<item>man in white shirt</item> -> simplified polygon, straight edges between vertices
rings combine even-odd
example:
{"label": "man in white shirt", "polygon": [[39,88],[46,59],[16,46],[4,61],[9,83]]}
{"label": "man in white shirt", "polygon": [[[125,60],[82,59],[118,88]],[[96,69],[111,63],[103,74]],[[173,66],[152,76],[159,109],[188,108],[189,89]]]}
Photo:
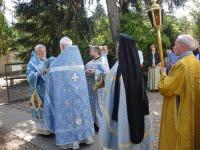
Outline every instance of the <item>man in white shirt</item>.
{"label": "man in white shirt", "polygon": [[141,68],[143,66],[144,58],[143,60],[143,55],[142,51],[138,49],[138,51],[140,62]]}
{"label": "man in white shirt", "polygon": [[138,50],[138,52],[140,63],[141,68],[143,67],[144,57],[143,59],[143,54],[141,50],[139,50],[138,45],[137,43],[136,46]]}

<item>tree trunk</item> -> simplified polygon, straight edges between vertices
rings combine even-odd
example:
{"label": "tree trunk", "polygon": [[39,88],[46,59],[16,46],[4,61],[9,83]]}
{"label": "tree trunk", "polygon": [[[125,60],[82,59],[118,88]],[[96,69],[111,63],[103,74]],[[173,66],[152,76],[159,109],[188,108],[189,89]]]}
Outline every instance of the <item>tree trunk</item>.
{"label": "tree trunk", "polygon": [[120,25],[119,14],[119,8],[116,3],[117,3],[117,0],[106,0],[107,5],[108,15],[110,22],[112,37],[114,42],[116,43],[118,39],[119,29]]}

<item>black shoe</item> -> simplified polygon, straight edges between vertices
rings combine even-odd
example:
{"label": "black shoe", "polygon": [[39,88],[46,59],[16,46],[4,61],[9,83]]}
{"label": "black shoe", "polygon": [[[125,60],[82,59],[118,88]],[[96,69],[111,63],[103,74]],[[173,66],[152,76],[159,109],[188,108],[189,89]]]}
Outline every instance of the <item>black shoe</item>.
{"label": "black shoe", "polygon": [[94,128],[96,133],[100,132],[99,131],[99,127],[95,124],[94,123]]}

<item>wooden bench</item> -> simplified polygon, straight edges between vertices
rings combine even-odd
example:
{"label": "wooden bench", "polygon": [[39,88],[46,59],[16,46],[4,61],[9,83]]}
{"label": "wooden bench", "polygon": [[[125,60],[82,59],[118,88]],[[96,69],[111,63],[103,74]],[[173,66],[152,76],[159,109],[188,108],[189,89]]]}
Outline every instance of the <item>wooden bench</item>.
{"label": "wooden bench", "polygon": [[[5,64],[5,75],[4,80],[6,80],[6,86],[3,86],[7,88],[7,92],[8,100],[10,103],[11,101],[14,102],[19,101],[19,98],[16,97],[13,97],[16,99],[12,100],[11,99],[10,94],[10,89],[15,89],[16,87],[16,89],[21,87],[28,86],[28,83],[26,77],[26,72],[27,64],[25,63],[13,63],[9,64]],[[24,82],[20,83],[15,84],[15,80],[21,80]],[[20,98],[21,99],[26,99],[24,100],[28,99],[28,96],[27,96],[23,98]]]}
{"label": "wooden bench", "polygon": [[4,77],[4,80],[9,80],[10,82],[9,81],[11,87],[12,86],[14,85],[14,80],[17,79],[22,79],[26,80],[26,75],[14,75],[12,76]]}

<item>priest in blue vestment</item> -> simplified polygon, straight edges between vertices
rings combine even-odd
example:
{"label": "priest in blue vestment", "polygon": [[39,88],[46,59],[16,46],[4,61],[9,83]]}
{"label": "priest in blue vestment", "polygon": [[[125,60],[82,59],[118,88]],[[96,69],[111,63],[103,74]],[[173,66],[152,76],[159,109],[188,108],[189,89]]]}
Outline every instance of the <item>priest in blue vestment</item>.
{"label": "priest in blue vestment", "polygon": [[102,109],[103,114],[105,123],[100,129],[100,135],[103,142],[104,148],[115,150],[151,150],[152,137],[151,132],[151,121],[149,115],[148,99],[145,96],[145,91],[142,73],[140,66],[140,62],[138,53],[135,41],[130,37],[126,35],[120,34],[119,39],[118,48],[117,46],[118,54],[118,60],[106,77],[105,83],[104,94],[105,105]]}
{"label": "priest in blue vestment", "polygon": [[36,133],[38,134],[42,134],[47,135],[51,134],[44,122],[43,117],[43,107],[45,91],[45,81],[47,69],[45,66],[45,63],[49,61],[46,58],[46,49],[44,45],[40,44],[35,47],[35,52],[34,50],[31,54],[31,58],[27,66],[27,71],[26,73],[30,88],[31,104],[31,108],[33,119],[34,117]]}
{"label": "priest in blue vestment", "polygon": [[[95,87],[98,83],[102,84],[107,73],[110,71],[107,58],[107,53],[109,52],[104,52],[100,47],[96,46],[91,46],[90,49],[90,55],[92,58],[92,60],[88,62],[85,66],[86,74],[87,79],[89,96],[93,119],[95,127],[95,130],[98,131],[98,129],[103,122],[101,121],[102,119],[102,113],[100,109],[101,105],[103,105],[104,101],[102,98],[103,90],[103,85],[102,87]],[[96,90],[94,89],[96,88]]]}
{"label": "priest in blue vestment", "polygon": [[79,50],[77,46],[72,45],[72,41],[67,37],[63,37],[60,42],[60,46],[61,52],[54,62],[50,67],[49,71],[47,75],[46,88],[44,108],[44,116],[45,122],[50,130],[55,133],[56,143],[62,149],[67,149],[71,148],[74,149],[78,149],[80,143],[90,144],[93,142],[94,128],[91,110],[90,105],[86,79],[82,58]]}

